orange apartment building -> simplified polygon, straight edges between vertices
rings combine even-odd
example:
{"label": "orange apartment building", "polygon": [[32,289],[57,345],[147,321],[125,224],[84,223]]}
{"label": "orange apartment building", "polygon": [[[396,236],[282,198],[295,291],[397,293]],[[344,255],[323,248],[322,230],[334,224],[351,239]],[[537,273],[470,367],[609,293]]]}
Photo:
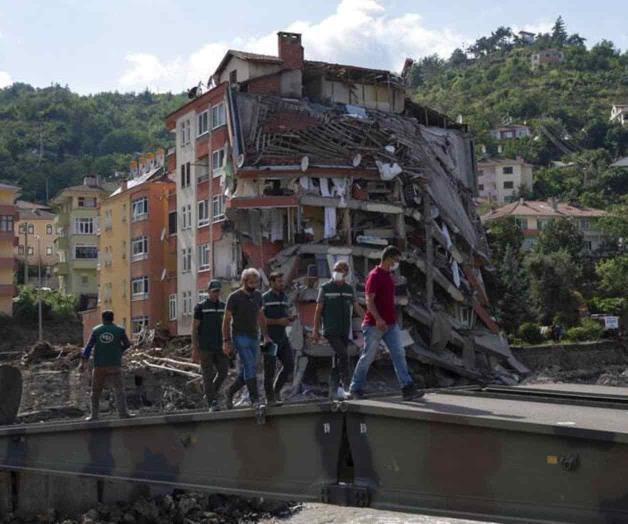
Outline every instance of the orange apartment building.
{"label": "orange apartment building", "polygon": [[15,202],[19,193],[19,188],[13,185],[0,182],[0,314],[12,315],[13,298],[16,290],[14,283],[15,262],[14,251],[17,241],[15,234],[18,217],[18,213]]}

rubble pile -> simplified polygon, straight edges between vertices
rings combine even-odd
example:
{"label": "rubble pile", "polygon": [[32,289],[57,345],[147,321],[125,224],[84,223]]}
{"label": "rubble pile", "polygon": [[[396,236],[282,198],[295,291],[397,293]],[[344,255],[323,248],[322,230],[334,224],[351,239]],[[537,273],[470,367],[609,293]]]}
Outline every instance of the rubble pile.
{"label": "rubble pile", "polygon": [[[262,268],[268,253],[274,253],[269,260],[271,270],[281,271],[292,286],[292,294],[300,319],[291,329],[291,340],[298,353],[297,375],[303,375],[310,358],[332,355],[329,346],[310,341],[318,285],[329,278],[334,262],[343,259],[350,264],[353,284],[364,304],[364,282],[369,271],[377,264],[382,248],[394,244],[403,251],[401,270],[397,278],[397,302],[404,329],[404,343],[408,356],[427,367],[437,386],[473,382],[517,383],[529,370],[514,357],[491,316],[482,273],[491,269],[489,247],[472,199],[475,183],[471,141],[463,127],[406,99],[404,112],[398,114],[344,104],[323,103],[239,92],[231,95],[237,114],[238,177],[226,176],[225,186],[232,203],[226,214],[249,262]],[[354,354],[362,342],[358,322],[354,327]],[[263,202],[274,199],[289,209],[265,208]]]}
{"label": "rubble pile", "polygon": [[217,524],[254,523],[264,519],[285,519],[299,510],[300,506],[293,503],[269,501],[258,499],[247,499],[230,496],[200,494],[202,493],[174,491],[173,493],[152,498],[141,498],[125,504],[101,505],[88,511],[76,519],[65,518],[53,509],[38,518],[21,519],[14,515],[6,515],[0,522],[8,524],[48,524],[56,522],[63,524],[105,524],[114,523],[137,524]]}

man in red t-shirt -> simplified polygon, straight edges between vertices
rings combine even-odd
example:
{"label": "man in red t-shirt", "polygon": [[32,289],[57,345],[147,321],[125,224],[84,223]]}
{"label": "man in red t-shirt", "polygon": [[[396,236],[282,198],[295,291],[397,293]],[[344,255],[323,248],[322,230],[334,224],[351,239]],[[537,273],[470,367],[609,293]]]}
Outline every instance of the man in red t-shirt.
{"label": "man in red t-shirt", "polygon": [[364,335],[365,343],[354,372],[350,390],[353,398],[362,398],[369,368],[377,353],[381,339],[388,348],[397,377],[401,387],[403,399],[408,400],[422,396],[422,392],[418,391],[409,373],[404,350],[401,341],[401,330],[396,321],[395,296],[395,285],[392,273],[398,269],[401,256],[400,250],[393,246],[389,246],[382,252],[380,264],[371,271],[367,277],[365,289],[367,311],[364,317],[362,328]]}

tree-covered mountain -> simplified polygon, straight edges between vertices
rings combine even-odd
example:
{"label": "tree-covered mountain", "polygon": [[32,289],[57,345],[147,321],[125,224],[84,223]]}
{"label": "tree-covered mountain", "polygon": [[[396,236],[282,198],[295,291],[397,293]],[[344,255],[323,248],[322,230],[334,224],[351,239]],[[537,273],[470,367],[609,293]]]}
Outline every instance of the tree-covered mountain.
{"label": "tree-covered mountain", "polygon": [[[531,137],[501,143],[503,157],[522,156],[525,160],[538,166],[534,197],[543,198],[554,196],[579,200],[585,204],[604,207],[617,202],[628,193],[628,171],[607,168],[613,161],[628,154],[628,126],[622,127],[609,121],[612,104],[628,103],[628,52],[621,52],[608,39],[587,47],[583,38],[576,34],[568,34],[563,19],[559,17],[551,33],[537,35],[533,42],[527,41],[506,27],[500,27],[490,35],[479,39],[466,50],[456,49],[447,61],[435,55],[418,61],[409,74],[418,101],[455,117],[460,114],[475,135],[479,158],[484,154],[479,145],[485,145],[487,155],[498,155],[498,144],[489,132],[492,128],[506,123],[527,124],[534,131]],[[548,48],[560,49],[564,55],[564,63],[534,67],[531,60],[533,54]],[[561,161],[571,166],[555,168],[550,161]]]}
{"label": "tree-covered mountain", "polygon": [[46,199],[46,186],[51,197],[63,187],[79,183],[82,177],[88,174],[110,175],[117,170],[126,171],[133,154],[161,146],[167,147],[171,140],[164,126],[164,116],[179,106],[185,99],[184,95],[142,93],[134,94],[106,93],[84,96],[71,92],[69,88],[56,85],[45,88],[35,88],[29,85],[17,83],[0,91],[0,178],[17,184],[23,188],[23,198],[41,201]]}

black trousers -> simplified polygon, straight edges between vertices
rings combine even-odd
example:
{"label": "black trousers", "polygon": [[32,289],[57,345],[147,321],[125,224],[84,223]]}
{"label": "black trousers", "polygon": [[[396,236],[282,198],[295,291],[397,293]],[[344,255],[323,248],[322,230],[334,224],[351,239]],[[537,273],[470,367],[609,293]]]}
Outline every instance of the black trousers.
{"label": "black trousers", "polygon": [[348,349],[349,340],[347,336],[335,336],[331,335],[326,337],[335,354],[335,364],[332,368],[330,380],[330,384],[333,390],[337,387],[338,383],[346,390],[348,390],[351,382],[350,375]]}
{"label": "black trousers", "polygon": [[221,351],[200,351],[202,376],[203,376],[204,388],[206,399],[209,405],[215,400],[218,392],[223,382],[227,376],[229,367],[229,358]]}
{"label": "black trousers", "polygon": [[[274,342],[278,345],[277,355],[273,356],[263,352],[264,372],[264,386],[267,398],[274,398],[274,395],[279,393],[281,389],[293,376],[295,360],[294,359],[294,351],[287,337],[282,340]],[[275,379],[277,360],[281,361],[282,369]]]}

